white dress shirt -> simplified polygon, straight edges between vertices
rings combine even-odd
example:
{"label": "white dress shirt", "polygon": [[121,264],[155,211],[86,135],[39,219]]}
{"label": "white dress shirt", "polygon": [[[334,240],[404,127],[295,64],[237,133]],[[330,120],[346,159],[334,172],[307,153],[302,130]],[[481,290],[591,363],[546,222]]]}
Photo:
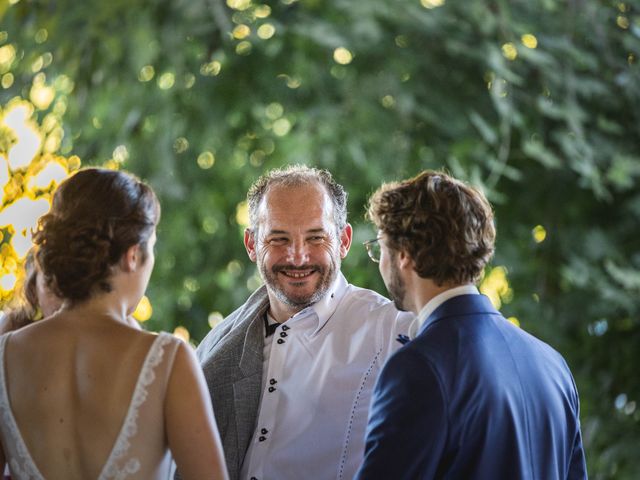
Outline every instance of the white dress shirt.
{"label": "white dress shirt", "polygon": [[397,311],[392,302],[372,291],[349,285],[341,272],[326,296],[319,302],[304,309],[277,327],[276,332],[265,339],[263,386],[256,428],[242,466],[241,478],[248,480],[352,479],[364,455],[364,437],[371,394],[378,374],[385,361],[402,344],[396,340],[398,333],[407,334],[415,317],[409,313]]}
{"label": "white dress shirt", "polygon": [[441,305],[446,301],[457,296],[471,294],[479,294],[477,287],[473,285],[462,285],[464,286],[455,287],[447,290],[435,296],[424,305],[418,314],[416,324],[419,331],[428,317]]}

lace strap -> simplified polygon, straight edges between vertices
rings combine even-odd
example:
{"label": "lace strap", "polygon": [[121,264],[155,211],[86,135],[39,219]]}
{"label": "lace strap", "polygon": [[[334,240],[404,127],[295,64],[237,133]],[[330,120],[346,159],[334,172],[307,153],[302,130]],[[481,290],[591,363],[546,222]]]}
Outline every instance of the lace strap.
{"label": "lace strap", "polygon": [[171,342],[174,337],[166,332],[162,332],[157,336],[148,352],[140,372],[138,378],[124,422],[111,453],[100,474],[99,480],[104,480],[114,478],[121,479],[140,470],[140,463],[138,459],[134,458],[129,459],[124,465],[118,465],[126,455],[131,445],[130,439],[138,432],[137,422],[140,408],[144,403],[148,396],[147,388],[153,383],[156,377],[154,370],[163,360],[165,346]]}
{"label": "lace strap", "polygon": [[[0,336],[0,426],[2,432],[2,436],[9,441],[5,455],[10,468],[11,473],[14,478],[21,479],[45,480],[37,468],[25,444],[11,410],[5,371],[6,366],[5,357],[5,346],[12,332],[7,333],[7,334]],[[11,451],[12,443],[14,451]]]}

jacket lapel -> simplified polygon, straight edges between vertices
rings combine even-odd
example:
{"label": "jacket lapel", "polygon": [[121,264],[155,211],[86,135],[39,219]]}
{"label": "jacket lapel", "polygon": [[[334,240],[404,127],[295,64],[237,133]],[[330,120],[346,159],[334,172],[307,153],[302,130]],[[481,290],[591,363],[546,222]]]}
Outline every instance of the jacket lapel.
{"label": "jacket lapel", "polygon": [[260,391],[262,382],[264,334],[262,317],[264,313],[260,311],[253,315],[253,320],[246,331],[243,347],[239,362],[239,379],[233,384],[234,398],[234,412],[239,451],[242,458],[247,449],[254,430],[259,408]]}

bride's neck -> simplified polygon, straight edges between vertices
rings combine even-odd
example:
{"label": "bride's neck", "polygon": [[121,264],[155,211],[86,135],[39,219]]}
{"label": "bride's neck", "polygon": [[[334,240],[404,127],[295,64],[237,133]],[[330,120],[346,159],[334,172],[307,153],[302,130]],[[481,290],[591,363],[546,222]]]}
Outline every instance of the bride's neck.
{"label": "bride's neck", "polygon": [[127,324],[128,308],[125,302],[119,300],[113,293],[107,293],[95,295],[84,301],[74,303],[67,301],[64,302],[59,313],[74,316],[79,316],[86,320],[92,318],[100,321],[109,320]]}

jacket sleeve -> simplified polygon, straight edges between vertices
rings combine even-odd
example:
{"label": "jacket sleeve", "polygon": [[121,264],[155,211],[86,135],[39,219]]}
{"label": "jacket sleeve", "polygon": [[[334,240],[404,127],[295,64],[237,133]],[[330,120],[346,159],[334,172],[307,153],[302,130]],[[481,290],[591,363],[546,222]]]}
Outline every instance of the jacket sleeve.
{"label": "jacket sleeve", "polygon": [[446,400],[437,374],[428,360],[413,349],[405,347],[393,355],[382,370],[374,391],[367,430],[365,458],[355,478],[359,480],[390,479],[425,479],[434,478],[444,449],[447,436],[448,419]]}
{"label": "jacket sleeve", "polygon": [[584,450],[582,442],[580,429],[578,429],[574,441],[567,478],[569,480],[585,480],[588,478]]}
{"label": "jacket sleeve", "polygon": [[586,480],[588,477],[584,449],[581,436],[580,419],[580,409],[578,392],[573,377],[570,372],[568,373],[571,378],[573,390],[572,392],[575,405],[576,429],[575,435],[573,443],[567,476],[567,480]]}

